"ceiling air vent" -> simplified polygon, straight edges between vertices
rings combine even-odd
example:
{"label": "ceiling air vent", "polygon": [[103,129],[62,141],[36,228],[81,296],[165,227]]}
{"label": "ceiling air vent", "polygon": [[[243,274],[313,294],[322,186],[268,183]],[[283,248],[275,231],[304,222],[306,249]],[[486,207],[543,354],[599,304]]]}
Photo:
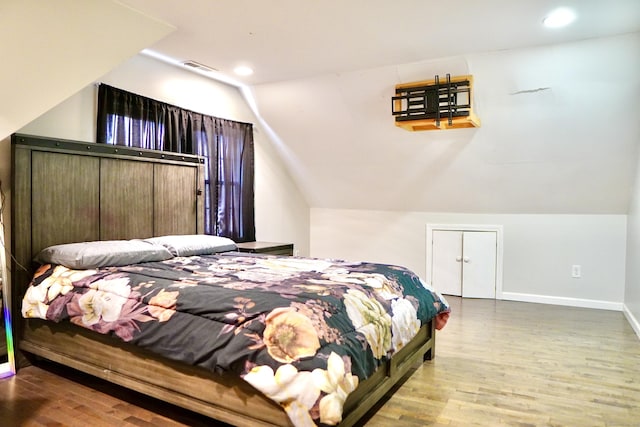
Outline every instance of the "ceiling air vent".
{"label": "ceiling air vent", "polygon": [[212,72],[219,71],[215,69],[193,60],[187,60],[182,63],[184,66],[190,68],[204,72]]}

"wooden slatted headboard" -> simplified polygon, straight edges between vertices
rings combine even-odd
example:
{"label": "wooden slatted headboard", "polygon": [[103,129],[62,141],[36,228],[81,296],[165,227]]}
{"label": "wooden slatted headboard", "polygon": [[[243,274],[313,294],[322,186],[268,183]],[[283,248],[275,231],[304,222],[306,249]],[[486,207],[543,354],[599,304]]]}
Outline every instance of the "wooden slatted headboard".
{"label": "wooden slatted headboard", "polygon": [[[19,265],[29,268],[33,258],[39,251],[50,245],[86,241],[142,238],[173,234],[195,234],[204,232],[204,158],[197,156],[129,148],[120,146],[72,141],[15,134],[12,138],[13,185],[12,198],[12,251]],[[12,268],[14,304],[21,299],[33,272],[26,272],[14,262]]]}

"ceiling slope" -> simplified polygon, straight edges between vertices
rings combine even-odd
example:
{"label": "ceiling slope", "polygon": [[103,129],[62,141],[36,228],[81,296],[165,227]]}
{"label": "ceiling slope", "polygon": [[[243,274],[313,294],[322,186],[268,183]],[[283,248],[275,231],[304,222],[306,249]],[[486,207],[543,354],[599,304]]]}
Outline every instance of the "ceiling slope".
{"label": "ceiling slope", "polygon": [[[274,131],[276,143],[283,146],[282,150],[311,207],[354,209],[485,213],[626,214],[636,166],[640,129],[637,113],[640,107],[640,33],[542,47],[481,54],[413,63],[255,86],[253,92],[261,115]],[[395,84],[431,78],[435,74],[443,75],[449,72],[454,75],[470,73],[474,76],[476,109],[482,123],[481,128],[438,131],[409,132],[394,126],[390,106]]]}
{"label": "ceiling slope", "polygon": [[59,0],[55,1],[21,0],[3,0],[0,4],[0,32],[2,63],[0,70],[0,140],[6,137],[100,77],[126,59],[173,31],[173,26],[143,14],[114,1],[92,0]]}
{"label": "ceiling slope", "polygon": [[[178,30],[149,48],[176,61],[195,60],[231,77],[236,65],[250,65],[256,72],[250,76],[237,78],[245,84],[258,84],[295,79],[474,53],[546,45],[640,31],[640,1],[636,0],[401,0],[226,0],[121,0],[122,2],[175,25]],[[573,8],[579,16],[569,28],[550,30],[541,25],[543,18],[552,10],[560,6]]]}

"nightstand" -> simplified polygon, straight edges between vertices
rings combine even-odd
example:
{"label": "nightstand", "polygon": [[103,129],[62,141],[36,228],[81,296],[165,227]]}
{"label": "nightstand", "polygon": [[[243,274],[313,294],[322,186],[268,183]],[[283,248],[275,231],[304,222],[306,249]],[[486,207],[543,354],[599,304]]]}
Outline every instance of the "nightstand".
{"label": "nightstand", "polygon": [[237,250],[241,252],[256,253],[261,254],[282,255],[293,256],[293,250],[294,245],[290,243],[261,242],[254,242],[247,242],[237,243]]}

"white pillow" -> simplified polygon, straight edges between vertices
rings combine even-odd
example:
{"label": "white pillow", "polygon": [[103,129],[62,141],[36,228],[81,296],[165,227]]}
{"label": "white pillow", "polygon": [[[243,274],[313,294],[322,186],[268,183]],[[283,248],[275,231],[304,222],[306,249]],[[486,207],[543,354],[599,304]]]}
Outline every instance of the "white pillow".
{"label": "white pillow", "polygon": [[144,240],[147,242],[161,245],[168,249],[172,255],[185,257],[195,255],[202,255],[228,251],[232,251],[237,249],[236,243],[231,239],[224,237],[202,234],[197,234],[193,235],[173,235],[150,238]]}
{"label": "white pillow", "polygon": [[35,261],[44,264],[48,263],[61,265],[75,269],[88,269],[109,266],[120,266],[147,262],[162,261],[174,257],[165,247],[141,240],[113,240],[111,241],[97,241],[74,243],[51,246],[44,249],[35,257]]}

